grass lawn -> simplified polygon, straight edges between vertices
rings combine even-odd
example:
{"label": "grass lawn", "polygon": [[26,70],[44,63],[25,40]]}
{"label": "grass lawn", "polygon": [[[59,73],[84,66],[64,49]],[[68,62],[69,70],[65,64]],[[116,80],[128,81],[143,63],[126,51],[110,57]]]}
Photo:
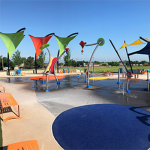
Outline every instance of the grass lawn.
{"label": "grass lawn", "polygon": [[[117,73],[119,68],[125,68],[122,66],[116,66],[110,67],[103,66],[99,67],[94,67],[94,72],[98,73],[102,73],[104,70],[108,72],[112,72]],[[150,66],[134,66],[136,67],[131,67],[134,69],[150,69]],[[84,69],[88,69],[88,67],[71,67],[73,68],[69,67],[70,71],[72,69],[76,69],[84,71]],[[24,71],[32,71],[36,69],[23,69],[25,70],[21,70]],[[93,67],[90,67],[90,72],[93,72]],[[64,68],[58,68],[60,69],[58,70],[63,70],[65,68],[68,68],[64,66]],[[43,70],[44,72],[44,69],[38,69],[39,71]],[[127,67],[127,69],[130,69],[130,67]],[[10,70],[13,71],[15,70]],[[8,71],[3,71],[6,72]],[[56,68],[55,70],[57,70]]]}
{"label": "grass lawn", "polygon": [[[124,68],[122,66],[118,66],[108,67],[103,66],[105,67],[94,67],[94,72],[100,73],[104,72],[102,71],[104,70],[108,72],[115,72],[113,73],[118,72],[119,67],[120,68]],[[134,66],[136,67],[132,67],[132,69],[150,69],[150,66]],[[84,69],[88,69],[88,67],[75,67],[71,68],[68,69],[76,69],[84,71]],[[90,72],[93,72],[93,67],[90,67]],[[127,67],[127,69],[130,69],[130,67]],[[61,70],[64,68],[60,68]]]}

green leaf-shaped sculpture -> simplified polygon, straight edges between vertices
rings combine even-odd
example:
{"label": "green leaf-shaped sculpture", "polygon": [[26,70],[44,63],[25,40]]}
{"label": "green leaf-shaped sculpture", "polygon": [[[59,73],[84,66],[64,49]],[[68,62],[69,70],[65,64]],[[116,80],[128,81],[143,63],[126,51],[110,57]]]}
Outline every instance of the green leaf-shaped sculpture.
{"label": "green leaf-shaped sculpture", "polygon": [[[74,33],[74,34],[72,34],[69,36],[68,37],[59,37],[55,35],[55,37],[58,43],[58,46],[59,46],[59,56],[61,56],[61,54],[64,52],[65,49],[71,40],[73,40],[77,36],[78,33]],[[74,35],[74,36],[71,36],[71,35]],[[75,36],[74,34],[76,34]]]}
{"label": "green leaf-shaped sculpture", "polygon": [[10,33],[0,33],[0,37],[3,41],[6,47],[9,54],[9,57],[11,57],[11,56],[17,47],[24,37],[24,31],[20,31],[22,32]]}

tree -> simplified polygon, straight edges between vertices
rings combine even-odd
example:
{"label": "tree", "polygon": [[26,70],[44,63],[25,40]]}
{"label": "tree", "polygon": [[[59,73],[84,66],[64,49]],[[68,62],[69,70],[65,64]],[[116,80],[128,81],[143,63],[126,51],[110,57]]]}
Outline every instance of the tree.
{"label": "tree", "polygon": [[75,68],[76,64],[76,61],[72,59],[70,60],[71,62],[71,66],[74,66]]}
{"label": "tree", "polygon": [[147,63],[149,62],[142,60],[144,61],[139,62],[139,64],[142,64]]}
{"label": "tree", "polygon": [[22,63],[24,63],[25,64],[27,60],[25,57],[22,57]]}
{"label": "tree", "polygon": [[26,61],[25,66],[29,69],[31,69],[34,65],[34,57],[29,56]]}
{"label": "tree", "polygon": [[98,61],[94,61],[94,63],[99,64],[101,63]]}
{"label": "tree", "polygon": [[41,52],[37,60],[37,66],[41,68],[44,68],[44,64],[46,56],[46,53],[43,52],[45,51],[41,51]]}
{"label": "tree", "polygon": [[22,59],[20,55],[21,52],[18,50],[13,54],[12,59],[12,63],[13,61],[14,65],[16,65],[20,66],[22,63]]}
{"label": "tree", "polygon": [[67,55],[65,56],[64,57],[65,66],[70,66],[70,60],[71,54],[70,50],[69,50]]}
{"label": "tree", "polygon": [[108,65],[115,66],[119,66],[119,62],[112,62],[114,61],[110,62],[109,61]]}
{"label": "tree", "polygon": [[102,66],[106,66],[106,64],[102,64]]}

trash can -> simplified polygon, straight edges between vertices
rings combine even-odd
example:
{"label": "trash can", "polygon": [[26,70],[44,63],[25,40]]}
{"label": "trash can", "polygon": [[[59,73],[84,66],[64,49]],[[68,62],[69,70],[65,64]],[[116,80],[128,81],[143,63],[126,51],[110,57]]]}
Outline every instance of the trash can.
{"label": "trash can", "polygon": [[118,68],[120,69],[120,73],[123,73],[123,69],[122,68]]}

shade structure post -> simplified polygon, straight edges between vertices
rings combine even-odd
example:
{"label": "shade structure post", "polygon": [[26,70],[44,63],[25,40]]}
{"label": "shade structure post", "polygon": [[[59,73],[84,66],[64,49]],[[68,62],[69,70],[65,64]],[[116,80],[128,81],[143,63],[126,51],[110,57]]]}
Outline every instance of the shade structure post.
{"label": "shade structure post", "polygon": [[36,52],[35,54],[35,72],[37,75],[37,65],[36,56]]}
{"label": "shade structure post", "polygon": [[124,63],[121,58],[114,45],[111,40],[109,40],[114,49],[122,63],[126,71],[127,73],[128,71]]}
{"label": "shade structure post", "polygon": [[[128,53],[127,47],[125,47],[128,59],[131,70],[131,71],[133,75],[133,70],[131,64],[131,63]],[[125,44],[125,41],[124,42]]]}
{"label": "shade structure post", "polygon": [[9,62],[9,52],[8,54],[8,70],[7,75],[10,75]]}

